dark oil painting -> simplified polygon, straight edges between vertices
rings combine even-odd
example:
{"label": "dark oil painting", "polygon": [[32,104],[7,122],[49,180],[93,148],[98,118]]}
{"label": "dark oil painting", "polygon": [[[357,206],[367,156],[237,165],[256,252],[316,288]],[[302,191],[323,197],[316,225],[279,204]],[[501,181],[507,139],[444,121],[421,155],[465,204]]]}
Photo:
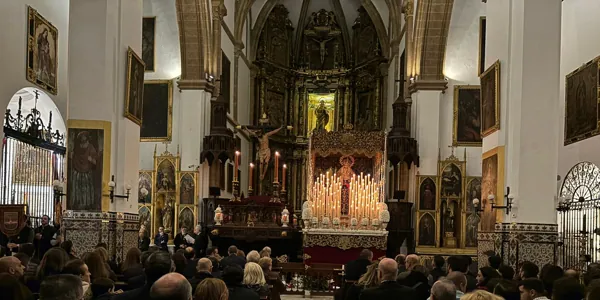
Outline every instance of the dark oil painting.
{"label": "dark oil painting", "polygon": [[187,173],[182,176],[180,183],[180,204],[184,204],[189,205],[194,204],[195,195],[195,191],[196,191],[194,179],[192,174]]}
{"label": "dark oil painting", "polygon": [[425,178],[421,183],[420,187],[419,198],[419,210],[436,210],[436,190],[434,181],[430,178]]}
{"label": "dark oil painting", "polygon": [[33,7],[28,7],[27,39],[30,41],[27,44],[27,55],[26,76],[27,80],[33,83],[47,91],[55,95],[58,93],[58,31],[56,27],[42,16]]}
{"label": "dark oil painting", "polygon": [[453,124],[454,128],[453,135],[453,145],[458,146],[481,146],[482,142],[481,131],[481,108],[480,93],[481,91],[479,86],[455,86],[454,105],[454,113]]}
{"label": "dark oil painting", "polygon": [[156,17],[144,17],[142,24],[142,59],[145,64],[145,72],[151,72],[155,71],[155,35]]}
{"label": "dark oil painting", "polygon": [[169,80],[151,80],[144,83],[144,91],[143,106],[147,108],[143,112],[142,124],[140,128],[140,141],[145,142],[170,141],[172,137],[172,82]]}
{"label": "dark oil painting", "polygon": [[124,116],[140,126],[142,122],[143,109],[144,75],[144,63],[135,52],[133,49],[129,48],[127,54],[128,59],[127,61],[128,65],[127,70],[125,112]]}
{"label": "dark oil painting", "polygon": [[422,246],[435,246],[435,222],[431,214],[427,213],[423,215],[419,221],[419,226],[418,228],[419,232],[419,236],[418,244]]}
{"label": "dark oil painting", "polygon": [[564,143],[566,145],[580,141],[599,134],[598,122],[599,118],[598,113],[598,85],[599,77],[598,58],[566,76],[566,88],[565,92],[566,98],[565,112]]}
{"label": "dark oil painting", "polygon": [[228,113],[230,109],[231,97],[231,64],[229,59],[222,50],[222,60],[221,65],[222,69],[221,80],[221,87],[220,92],[223,97],[228,104],[227,109]]}
{"label": "dark oil painting", "polygon": [[67,210],[73,210],[100,211],[102,206],[102,193],[104,129],[90,129],[68,128],[68,164],[67,168],[68,176],[67,199]]}
{"label": "dark oil painting", "polygon": [[500,85],[500,62],[496,61],[493,65],[488,68],[485,72],[480,75],[481,95],[481,135],[484,137],[500,129],[500,114],[499,110],[500,106],[500,95],[499,91]]}
{"label": "dark oil painting", "polygon": [[448,164],[444,169],[441,174],[442,178],[441,183],[441,195],[448,197],[460,197],[462,193],[462,173],[460,169],[457,165],[453,164]]}

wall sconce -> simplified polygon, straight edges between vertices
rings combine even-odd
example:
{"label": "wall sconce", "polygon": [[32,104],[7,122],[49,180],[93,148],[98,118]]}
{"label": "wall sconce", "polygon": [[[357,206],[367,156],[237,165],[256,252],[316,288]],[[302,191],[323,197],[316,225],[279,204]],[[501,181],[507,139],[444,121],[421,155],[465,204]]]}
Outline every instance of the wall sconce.
{"label": "wall sconce", "polygon": [[53,190],[54,198],[55,202],[60,201],[60,199],[62,196],[66,196],[66,193],[63,193],[64,189],[64,182],[58,180],[54,180],[53,183]]}
{"label": "wall sconce", "polygon": [[145,200],[147,195],[148,195],[148,190],[144,187],[142,187],[139,191],[139,196],[138,194],[139,199],[139,202],[141,202],[145,204]]}
{"label": "wall sconce", "polygon": [[114,198],[125,198],[128,202],[128,199],[130,195],[131,186],[128,184],[125,185],[126,194],[124,195],[117,195],[114,193],[114,189],[116,185],[114,181],[115,176],[113,174],[111,177],[111,181],[108,183],[110,194],[109,196],[111,200],[111,203],[114,203]]}
{"label": "wall sconce", "polygon": [[472,200],[475,210],[475,212],[480,213],[485,211],[485,203],[482,204],[478,198],[474,198],[473,201]]}
{"label": "wall sconce", "polygon": [[512,208],[513,202],[513,201],[515,197],[514,195],[510,193],[510,187],[507,187],[507,191],[504,197],[506,200],[506,205],[502,206],[498,206],[494,204],[494,202],[495,196],[492,194],[488,195],[488,199],[492,205],[492,210],[496,208],[503,209],[505,209],[506,214],[509,215]]}

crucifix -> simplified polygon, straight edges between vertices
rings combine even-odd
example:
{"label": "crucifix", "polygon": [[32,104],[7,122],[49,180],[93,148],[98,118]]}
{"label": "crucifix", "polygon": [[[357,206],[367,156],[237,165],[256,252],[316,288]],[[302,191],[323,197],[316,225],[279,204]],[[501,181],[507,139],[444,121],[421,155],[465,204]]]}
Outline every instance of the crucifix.
{"label": "crucifix", "polygon": [[455,151],[456,147],[452,145],[447,146],[450,148],[451,148],[451,157],[454,157],[455,155]]}
{"label": "crucifix", "polygon": [[[265,176],[268,169],[268,165],[270,161],[271,155],[271,151],[269,147],[269,137],[276,134],[286,126],[276,127],[268,126],[269,120],[266,114],[264,111],[260,120],[259,118],[259,126],[249,125],[239,125],[235,128],[245,130],[250,133],[249,135],[257,138],[259,142],[259,147],[258,151],[260,179],[263,180]],[[292,129],[292,126],[287,126],[288,131]]]}

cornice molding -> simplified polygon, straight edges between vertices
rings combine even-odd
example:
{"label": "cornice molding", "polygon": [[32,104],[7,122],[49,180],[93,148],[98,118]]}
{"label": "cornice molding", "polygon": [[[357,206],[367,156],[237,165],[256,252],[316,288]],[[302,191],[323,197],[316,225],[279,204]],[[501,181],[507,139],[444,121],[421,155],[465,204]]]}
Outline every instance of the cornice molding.
{"label": "cornice molding", "polygon": [[203,90],[210,93],[213,93],[215,87],[214,84],[208,81],[203,79],[201,80],[191,80],[181,79],[176,82],[180,91],[183,90]]}
{"label": "cornice molding", "polygon": [[408,90],[409,94],[412,94],[418,91],[440,91],[444,93],[448,86],[448,82],[445,80],[418,80],[413,82],[409,85]]}

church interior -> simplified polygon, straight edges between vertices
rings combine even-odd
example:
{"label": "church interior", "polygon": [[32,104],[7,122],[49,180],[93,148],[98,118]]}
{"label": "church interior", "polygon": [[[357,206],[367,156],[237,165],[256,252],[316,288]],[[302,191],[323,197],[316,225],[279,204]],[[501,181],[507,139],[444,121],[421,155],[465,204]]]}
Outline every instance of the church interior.
{"label": "church interior", "polygon": [[0,2],[0,66],[0,106],[5,107],[0,184],[0,231],[10,240],[25,228],[38,228],[46,215],[58,234],[81,254],[94,251],[103,242],[110,257],[119,265],[142,240],[175,254],[188,233],[207,238],[202,252],[214,247],[225,257],[231,245],[248,252],[269,246],[289,284],[281,294],[333,296],[345,264],[359,257],[364,249],[370,250],[374,260],[416,254],[420,265],[433,269],[436,257],[467,256],[474,271],[489,265],[489,257],[499,257],[504,265],[517,269],[526,261],[541,267],[549,263],[584,274],[600,257],[600,42],[597,36],[599,2],[576,0],[110,0],[7,0]]}

